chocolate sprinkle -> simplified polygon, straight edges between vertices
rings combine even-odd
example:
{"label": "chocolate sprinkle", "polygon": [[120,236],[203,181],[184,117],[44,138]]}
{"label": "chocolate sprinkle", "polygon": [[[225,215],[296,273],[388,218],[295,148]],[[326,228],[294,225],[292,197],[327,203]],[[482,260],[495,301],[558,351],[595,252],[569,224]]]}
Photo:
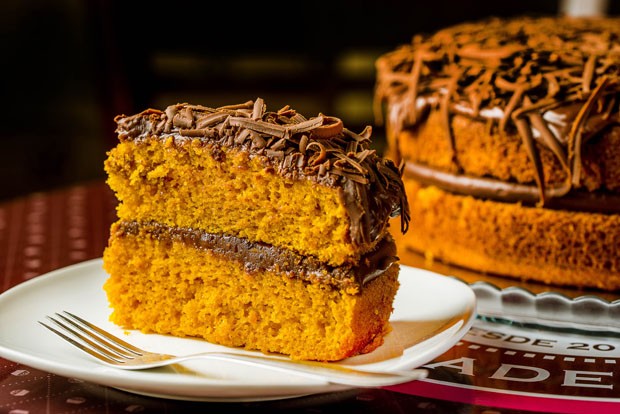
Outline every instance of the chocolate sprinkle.
{"label": "chocolate sprinkle", "polygon": [[407,232],[410,217],[408,204],[401,177],[402,171],[391,160],[379,156],[370,146],[371,127],[367,127],[360,135],[343,127],[341,119],[321,114],[309,119],[287,106],[275,112],[267,111],[265,103],[261,98],[241,104],[212,108],[184,103],[170,106],[163,111],[148,109],[132,116],[119,115],[115,118],[119,139],[141,141],[154,137],[163,140],[171,138],[180,143],[188,139],[197,139],[220,148],[225,147],[246,151],[253,157],[261,157],[275,171],[285,177],[295,179],[309,179],[321,184],[340,189],[341,198],[349,213],[351,239],[354,244],[361,245],[376,242],[383,234],[390,217],[401,216],[401,232]]}
{"label": "chocolate sprinkle", "polygon": [[[383,123],[383,105],[387,104],[389,132],[396,138],[403,128],[414,127],[422,121],[429,107],[439,109],[443,117],[444,128],[457,168],[458,163],[450,121],[456,113],[493,122],[500,130],[511,129],[519,134],[534,168],[539,205],[548,206],[551,198],[574,196],[581,183],[583,148],[591,138],[608,126],[620,124],[620,18],[523,17],[518,19],[494,18],[452,26],[431,35],[415,35],[412,42],[382,56],[376,61],[377,77],[375,96],[375,115],[378,125]],[[562,191],[546,191],[539,146],[549,148],[567,173],[567,182],[561,186]],[[551,127],[545,113],[564,115],[571,124],[564,132]]]}

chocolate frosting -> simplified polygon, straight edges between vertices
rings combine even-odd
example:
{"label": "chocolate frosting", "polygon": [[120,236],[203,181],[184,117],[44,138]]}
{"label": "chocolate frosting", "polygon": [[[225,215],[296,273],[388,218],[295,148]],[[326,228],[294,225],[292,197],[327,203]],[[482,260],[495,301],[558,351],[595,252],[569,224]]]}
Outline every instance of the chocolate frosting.
{"label": "chocolate frosting", "polygon": [[362,256],[357,264],[347,264],[339,266],[330,266],[310,256],[302,256],[288,249],[278,248],[268,244],[251,242],[246,239],[232,236],[208,233],[197,229],[174,227],[169,227],[156,222],[140,223],[133,221],[119,221],[114,229],[116,238],[135,234],[144,231],[158,240],[185,243],[197,249],[206,250],[244,264],[247,272],[264,271],[283,273],[291,278],[296,278],[313,283],[324,283],[341,289],[358,291],[367,283],[383,273],[398,260],[394,240],[387,232],[373,250]]}
{"label": "chocolate frosting", "polygon": [[312,180],[323,185],[339,188],[343,203],[349,212],[351,241],[358,245],[376,242],[382,235],[388,223],[388,217],[401,216],[401,232],[407,232],[409,220],[409,208],[401,178],[402,170],[396,166],[392,160],[381,157],[370,147],[372,127],[368,126],[359,134],[346,129],[340,119],[320,114],[316,117],[306,118],[287,105],[275,112],[267,111],[264,101],[259,98],[242,104],[213,108],[185,103],[168,106],[164,111],[149,109],[132,116],[119,115],[115,119],[120,140],[131,140],[140,141],[152,137],[164,140],[171,137],[179,142],[191,139],[198,139],[217,148],[234,148],[246,151],[253,157],[259,157],[276,172],[287,178]]}
{"label": "chocolate frosting", "polygon": [[[431,35],[415,35],[412,42],[382,56],[377,61],[377,80],[375,94],[375,115],[378,123],[383,124],[383,104],[387,105],[389,133],[396,138],[400,130],[423,122],[429,109],[440,110],[455,164],[459,166],[450,119],[457,114],[485,119],[501,130],[513,130],[519,134],[535,171],[536,182],[529,186],[536,189],[537,204],[548,207],[559,203],[550,200],[566,197],[579,199],[582,172],[582,152],[591,139],[620,123],[620,18],[522,17],[517,19],[494,18],[452,26]],[[566,173],[566,182],[547,192],[540,151],[541,147],[550,149]],[[531,191],[516,191],[517,185],[509,185],[504,190],[517,200],[526,201],[531,199]],[[578,204],[599,203],[600,197],[587,197]],[[558,128],[553,119],[564,119],[566,128]],[[472,181],[469,186],[472,194],[482,192]]]}

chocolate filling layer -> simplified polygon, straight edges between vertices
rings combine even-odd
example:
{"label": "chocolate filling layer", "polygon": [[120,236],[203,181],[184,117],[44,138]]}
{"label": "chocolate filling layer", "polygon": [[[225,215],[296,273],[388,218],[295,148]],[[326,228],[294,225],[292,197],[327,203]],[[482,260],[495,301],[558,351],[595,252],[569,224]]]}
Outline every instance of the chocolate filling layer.
{"label": "chocolate filling layer", "polygon": [[[539,203],[538,188],[534,186],[507,182],[495,179],[459,175],[439,170],[407,160],[405,168],[405,175],[425,185],[432,185],[446,191],[462,195],[470,195],[474,197],[506,202],[516,202],[526,205],[535,205]],[[572,191],[567,193],[564,187],[546,188],[546,195],[549,200],[545,205],[546,208],[611,214],[620,214],[620,194],[615,194],[598,192]],[[561,198],[556,198],[556,193],[561,194]]]}
{"label": "chocolate filling layer", "polygon": [[361,257],[358,263],[344,265],[336,267],[328,265],[310,256],[303,256],[289,250],[262,243],[254,243],[242,238],[226,235],[211,234],[197,229],[170,227],[157,223],[140,223],[133,221],[119,221],[116,230],[116,237],[134,236],[141,233],[145,233],[158,240],[185,244],[197,249],[212,251],[213,253],[244,264],[247,272],[264,271],[283,273],[292,278],[298,278],[308,282],[328,284],[337,288],[361,288],[367,283],[383,273],[398,260],[395,243],[388,233],[372,251]]}

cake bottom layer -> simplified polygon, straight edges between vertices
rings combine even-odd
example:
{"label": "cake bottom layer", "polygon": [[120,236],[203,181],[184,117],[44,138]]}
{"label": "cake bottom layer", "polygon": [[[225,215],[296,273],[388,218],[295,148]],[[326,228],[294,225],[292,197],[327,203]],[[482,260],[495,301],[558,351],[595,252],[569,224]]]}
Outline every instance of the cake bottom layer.
{"label": "cake bottom layer", "polygon": [[472,197],[452,194],[432,186],[424,187],[405,175],[404,180],[415,230],[404,236],[393,234],[399,249],[410,249],[422,253],[430,260],[439,260],[481,272],[540,282],[551,285],[594,288],[610,291],[620,290],[620,256],[617,251],[620,244],[620,216],[612,214],[581,213],[522,206],[518,204],[480,200]]}
{"label": "cake bottom layer", "polygon": [[145,230],[130,233],[115,231],[113,227],[109,243],[104,252],[104,269],[110,275],[104,286],[112,311],[111,320],[124,328],[177,336],[200,337],[217,344],[288,355],[293,359],[333,361],[374,350],[383,343],[383,338],[390,330],[389,320],[395,295],[398,289],[398,263],[393,263],[384,273],[365,284],[358,294],[348,294],[346,290],[323,283],[303,281],[288,274],[248,268],[242,261],[232,260],[228,255],[208,249],[197,248],[190,243],[154,235]]}

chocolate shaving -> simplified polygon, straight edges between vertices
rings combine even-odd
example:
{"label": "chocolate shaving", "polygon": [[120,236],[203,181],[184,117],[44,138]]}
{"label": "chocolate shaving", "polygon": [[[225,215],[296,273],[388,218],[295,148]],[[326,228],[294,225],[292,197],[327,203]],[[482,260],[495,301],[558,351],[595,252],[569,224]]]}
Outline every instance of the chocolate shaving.
{"label": "chocolate shaving", "polygon": [[318,129],[323,125],[324,117],[320,116],[312,119],[294,123],[293,125],[287,127],[289,134],[293,134],[302,132],[306,132]]}
{"label": "chocolate shaving", "polygon": [[265,112],[265,107],[264,100],[261,98],[257,98],[254,104],[252,113],[251,117],[253,120],[257,120],[262,118]]}
{"label": "chocolate shaving", "polygon": [[192,137],[208,136],[211,135],[211,130],[203,128],[204,129],[179,129],[179,134],[183,136]]}
{"label": "chocolate shaving", "polygon": [[300,150],[301,154],[305,154],[306,153],[306,149],[309,141],[309,139],[307,135],[302,135],[299,142],[299,152]]}
{"label": "chocolate shaving", "polygon": [[278,137],[282,139],[285,135],[286,128],[280,125],[267,122],[249,119],[238,117],[229,117],[228,121],[230,125],[235,126],[247,128],[253,131],[270,135]]}
{"label": "chocolate shaving", "polygon": [[188,108],[184,108],[180,110],[182,111],[177,112],[173,119],[172,123],[174,127],[185,128],[191,128],[193,124],[193,118],[191,110]]}
{"label": "chocolate shaving", "polygon": [[249,100],[244,103],[240,104],[236,104],[223,106],[217,108],[216,111],[223,111],[243,109],[253,109],[255,104],[253,100]]}
{"label": "chocolate shaving", "polygon": [[226,113],[211,113],[197,119],[196,124],[196,129],[200,129],[215,125],[220,123],[224,120],[230,115]]}
{"label": "chocolate shaving", "polygon": [[171,128],[173,124],[173,120],[177,112],[177,107],[175,106],[171,106],[167,107],[165,112],[166,116],[166,120],[164,130],[166,132],[170,132]]}
{"label": "chocolate shaving", "polygon": [[318,149],[318,153],[316,153],[316,155],[312,160],[311,165],[317,165],[327,159],[327,152],[324,145],[321,143],[317,141],[312,141],[314,142],[311,142],[307,145],[306,150],[311,149],[315,147]]}

